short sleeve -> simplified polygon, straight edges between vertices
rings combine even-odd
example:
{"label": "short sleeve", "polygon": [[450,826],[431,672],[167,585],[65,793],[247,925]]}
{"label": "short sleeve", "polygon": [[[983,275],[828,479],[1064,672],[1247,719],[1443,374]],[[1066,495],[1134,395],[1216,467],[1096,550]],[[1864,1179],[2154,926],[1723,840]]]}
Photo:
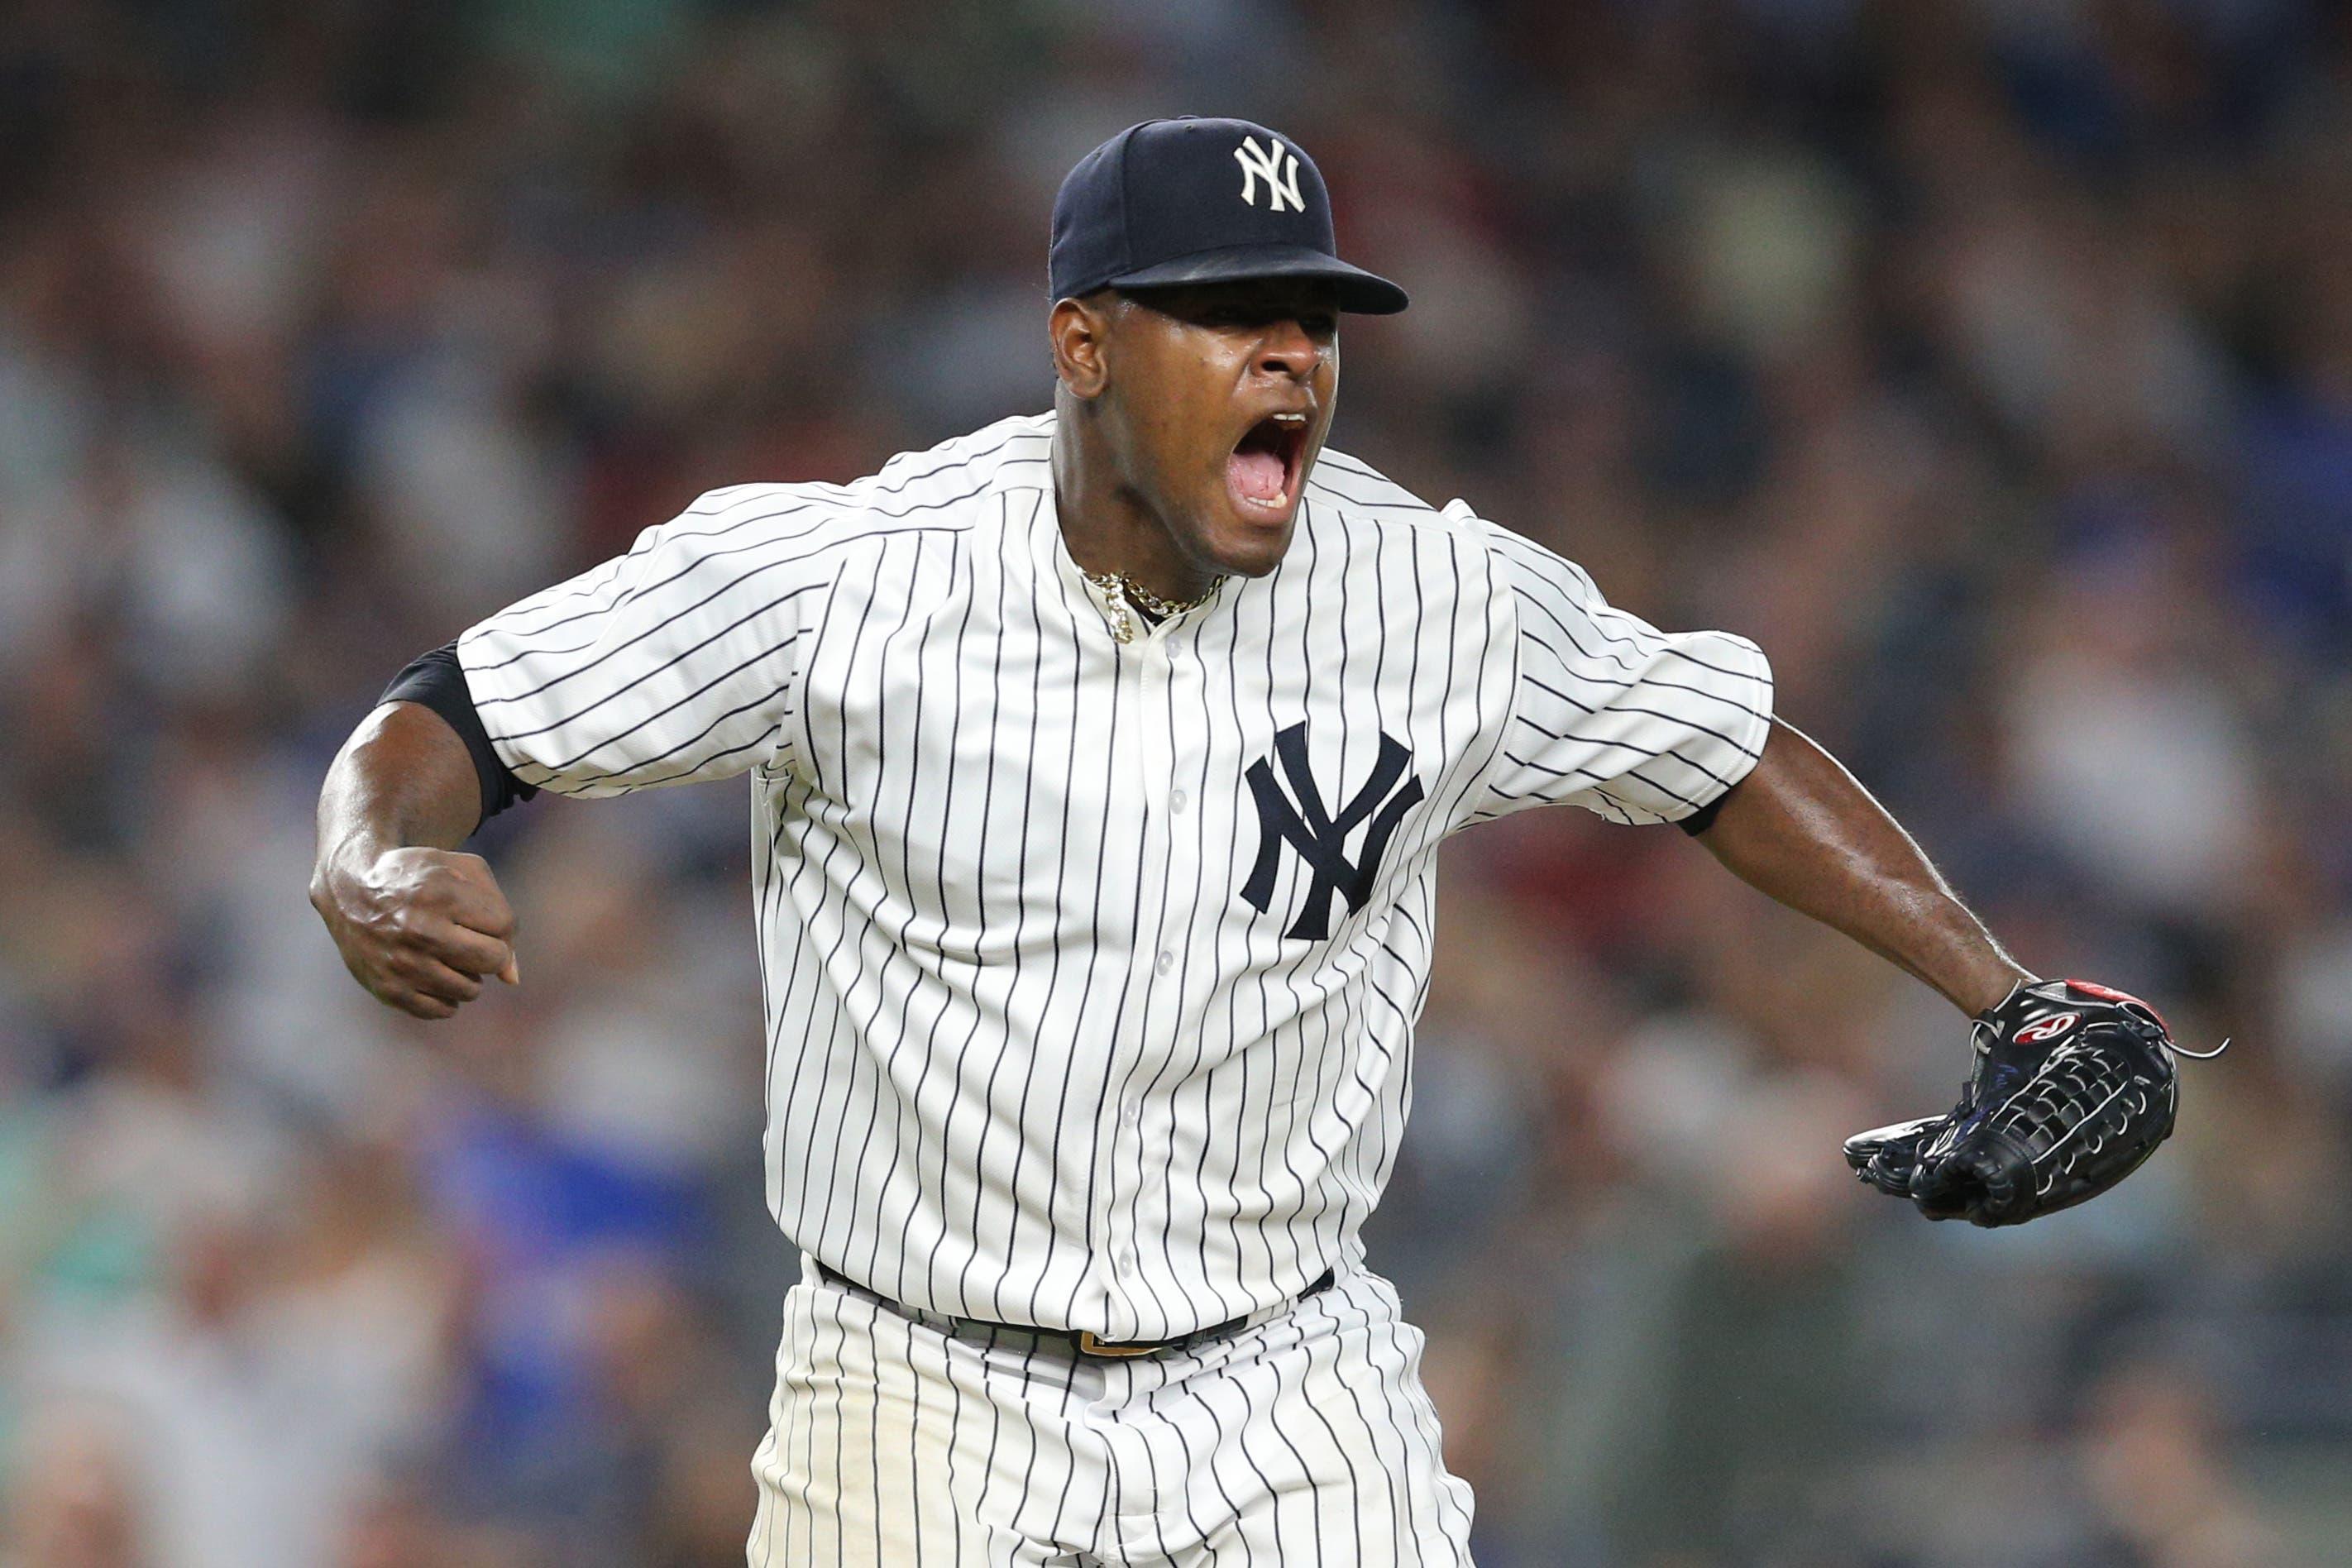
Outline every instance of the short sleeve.
{"label": "short sleeve", "polygon": [[684,514],[641,535],[629,552],[506,608],[463,634],[457,649],[474,702],[495,753],[522,783],[576,796],[605,796],[657,785],[720,778],[782,762],[790,752],[803,654],[841,560],[837,552],[812,552],[796,508],[769,487],[740,487],[705,496]]}
{"label": "short sleeve", "polygon": [[1771,718],[1771,675],[1766,657],[1751,640],[1719,631],[1667,634],[1607,604],[1584,571],[1530,542],[1484,521],[1472,521],[1484,532],[1508,620],[1516,620],[1516,668],[1505,731],[1484,776],[1472,820],[1487,819],[1545,804],[1574,804],[1615,821],[1635,825],[1679,821],[1710,804],[1745,775],[1759,758]]}

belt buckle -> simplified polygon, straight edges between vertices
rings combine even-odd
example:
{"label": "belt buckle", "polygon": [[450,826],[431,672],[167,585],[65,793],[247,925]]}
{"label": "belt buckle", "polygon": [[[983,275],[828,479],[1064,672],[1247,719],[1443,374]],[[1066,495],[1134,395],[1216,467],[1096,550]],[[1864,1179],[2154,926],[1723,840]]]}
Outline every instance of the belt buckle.
{"label": "belt buckle", "polygon": [[1129,1359],[1151,1355],[1165,1348],[1166,1342],[1126,1342],[1104,1341],[1090,1331],[1080,1331],[1077,1335],[1078,1347],[1083,1354],[1117,1359]]}

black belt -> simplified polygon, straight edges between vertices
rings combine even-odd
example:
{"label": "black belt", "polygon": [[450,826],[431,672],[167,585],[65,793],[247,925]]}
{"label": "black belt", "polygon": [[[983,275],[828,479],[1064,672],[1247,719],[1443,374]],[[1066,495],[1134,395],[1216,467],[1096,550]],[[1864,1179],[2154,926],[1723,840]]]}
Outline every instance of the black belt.
{"label": "black belt", "polygon": [[[943,1318],[959,1330],[982,1330],[1016,1332],[1067,1342],[1078,1354],[1108,1358],[1139,1357],[1183,1348],[1234,1331],[1245,1326],[1253,1314],[1244,1314],[1189,1333],[1158,1341],[1112,1342],[1102,1340],[1089,1331],[1066,1331],[954,1316],[909,1308],[856,1282],[811,1257],[809,1261],[819,1279],[862,1295],[903,1316],[917,1318]],[[1293,1300],[1301,1301],[1329,1288],[1334,1283],[1335,1272],[1328,1268]]]}

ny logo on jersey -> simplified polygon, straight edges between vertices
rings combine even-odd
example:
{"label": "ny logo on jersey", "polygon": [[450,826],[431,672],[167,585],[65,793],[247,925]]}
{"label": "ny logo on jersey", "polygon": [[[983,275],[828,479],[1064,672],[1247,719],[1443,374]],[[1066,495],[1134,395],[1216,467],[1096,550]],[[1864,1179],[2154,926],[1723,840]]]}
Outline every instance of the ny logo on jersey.
{"label": "ny logo on jersey", "polygon": [[[1329,815],[1311,774],[1304,721],[1277,732],[1273,747],[1291,790],[1286,796],[1267,757],[1255,762],[1244,773],[1260,816],[1261,837],[1255,862],[1241,893],[1244,900],[1262,912],[1269,910],[1281,842],[1288,841],[1313,872],[1304,907],[1285,934],[1288,939],[1324,940],[1329,933],[1333,896],[1344,895],[1352,914],[1366,904],[1389,842],[1407,812],[1423,797],[1423,785],[1416,776],[1397,786],[1411,758],[1407,747],[1383,732],[1370,775],[1334,816]],[[1357,861],[1346,859],[1345,840],[1369,817],[1370,821]]]}
{"label": "ny logo on jersey", "polygon": [[1291,210],[1304,212],[1305,205],[1298,184],[1299,159],[1278,141],[1270,137],[1268,145],[1262,149],[1253,137],[1245,136],[1234,153],[1245,175],[1242,195],[1246,204],[1255,205],[1257,185],[1262,175],[1267,187],[1269,212],[1284,212],[1286,201]]}

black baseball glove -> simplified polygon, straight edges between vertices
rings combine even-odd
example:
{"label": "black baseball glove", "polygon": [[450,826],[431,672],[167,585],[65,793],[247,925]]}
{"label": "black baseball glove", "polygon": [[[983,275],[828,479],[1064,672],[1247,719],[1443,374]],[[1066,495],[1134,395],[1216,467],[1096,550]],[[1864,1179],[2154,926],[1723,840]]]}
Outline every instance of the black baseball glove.
{"label": "black baseball glove", "polygon": [[2080,980],[2024,983],[1973,1023],[1974,1068],[1952,1112],[1862,1132],[1844,1142],[1846,1158],[1862,1181],[1887,1194],[1910,1198],[1929,1219],[1965,1218],[1980,1226],[2016,1225],[2083,1202],[2116,1185],[2146,1160],[2173,1130],[2178,1099],[2175,1046],[2162,1019],[2147,1004],[2126,994]]}

